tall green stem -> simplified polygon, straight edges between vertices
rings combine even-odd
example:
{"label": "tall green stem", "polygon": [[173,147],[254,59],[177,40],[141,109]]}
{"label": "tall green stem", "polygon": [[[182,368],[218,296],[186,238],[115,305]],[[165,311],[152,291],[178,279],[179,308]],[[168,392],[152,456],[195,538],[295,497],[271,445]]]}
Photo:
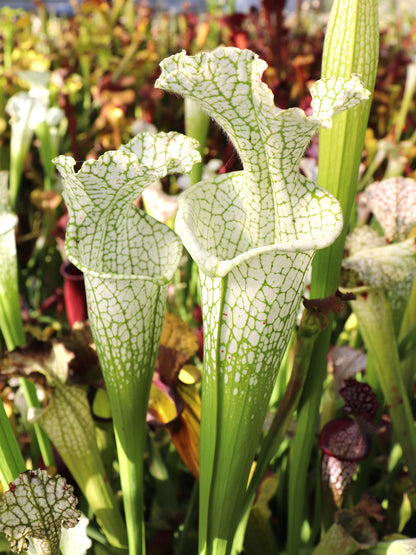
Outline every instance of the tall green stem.
{"label": "tall green stem", "polygon": [[26,470],[26,466],[12,428],[4,408],[2,400],[0,402],[0,480],[4,490],[7,490],[10,482],[17,478],[19,474]]}
{"label": "tall green stem", "polygon": [[17,218],[11,211],[8,202],[8,173],[4,171],[0,173],[0,265],[1,269],[0,280],[0,329],[5,341],[7,349],[12,350],[17,347],[25,344],[25,338],[19,300],[16,244],[15,239],[15,227],[17,223]]}
{"label": "tall green stem", "polygon": [[414,485],[416,485],[416,433],[412,411],[401,372],[399,355],[391,311],[385,292],[380,288],[371,288],[362,295],[357,295],[357,299],[351,305],[358,319],[359,327],[367,349],[372,358],[373,366],[382,389],[391,418],[395,435],[402,448],[407,465],[409,475]]}
{"label": "tall green stem", "polygon": [[208,131],[210,119],[208,114],[202,111],[198,103],[189,97],[185,99],[185,130],[187,135],[198,140],[199,144],[199,150],[201,157],[201,162],[194,165],[190,174],[190,182],[192,186],[202,179],[204,164],[204,153]]}
{"label": "tall green stem", "polygon": [[[345,238],[356,193],[358,172],[370,107],[370,100],[342,114],[335,120],[332,129],[321,129],[319,139],[318,184],[338,198],[342,207],[344,219],[344,228],[337,240],[329,247],[318,252],[312,264],[311,298],[322,298],[334,293],[338,285]],[[347,78],[357,73],[368,90],[374,90],[378,58],[378,9],[377,0],[335,0],[332,6],[325,39],[322,66],[322,77],[337,76]],[[327,365],[327,355],[330,342],[331,327],[317,339],[310,365],[311,372],[307,379],[299,408],[297,429],[291,455],[288,502],[288,555],[298,555],[300,547],[300,532],[303,521],[307,474],[318,415],[321,393]]]}
{"label": "tall green stem", "polygon": [[103,531],[113,549],[125,553],[127,541],[126,528],[115,496],[106,474],[96,441],[94,425],[85,391],[77,387],[64,385],[59,379],[49,380],[54,390],[49,404],[37,423],[48,435],[85,496]]}

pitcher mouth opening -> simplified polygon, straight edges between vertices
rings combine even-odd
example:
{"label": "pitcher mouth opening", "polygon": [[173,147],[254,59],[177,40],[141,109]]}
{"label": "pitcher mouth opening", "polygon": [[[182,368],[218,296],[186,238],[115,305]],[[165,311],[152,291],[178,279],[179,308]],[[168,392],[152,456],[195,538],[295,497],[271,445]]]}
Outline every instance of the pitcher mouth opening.
{"label": "pitcher mouth opening", "polygon": [[[137,280],[146,281],[151,281],[163,285],[167,284],[172,279],[174,272],[170,267],[165,273],[161,272],[155,275],[137,274],[132,273],[126,274],[114,272],[103,272],[95,269],[90,266],[84,265],[77,257],[70,253],[67,253],[69,261],[85,276],[98,278],[104,280],[106,279],[116,281],[133,281]],[[169,266],[173,266],[173,263]]]}
{"label": "pitcher mouth opening", "polygon": [[82,282],[84,279],[83,272],[69,260],[61,265],[59,270],[62,277],[71,281],[78,282]]}

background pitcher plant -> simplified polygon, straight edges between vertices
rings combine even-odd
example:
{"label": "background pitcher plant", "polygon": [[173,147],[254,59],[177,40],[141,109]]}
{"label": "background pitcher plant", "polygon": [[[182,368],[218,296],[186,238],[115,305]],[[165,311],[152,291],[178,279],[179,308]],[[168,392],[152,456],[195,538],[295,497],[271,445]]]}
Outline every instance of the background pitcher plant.
{"label": "background pitcher plant", "polygon": [[241,516],[241,508],[249,475],[276,375],[296,317],[305,278],[315,250],[330,245],[342,229],[342,215],[338,201],[299,173],[299,163],[311,139],[320,126],[330,127],[333,115],[369,97],[356,76],[349,80],[329,79],[318,81],[311,89],[313,116],[307,117],[301,109],[280,110],[274,105],[272,91],[260,80],[267,64],[250,51],[221,47],[212,52],[191,57],[181,53],[164,60],[161,65],[162,73],[156,86],[195,100],[228,134],[240,156],[244,170],[205,180],[185,192],[181,197],[175,227],[185,246],[199,267],[202,291],[202,306],[204,321],[204,373],[202,403],[200,481],[200,553],[231,554],[233,539]]}

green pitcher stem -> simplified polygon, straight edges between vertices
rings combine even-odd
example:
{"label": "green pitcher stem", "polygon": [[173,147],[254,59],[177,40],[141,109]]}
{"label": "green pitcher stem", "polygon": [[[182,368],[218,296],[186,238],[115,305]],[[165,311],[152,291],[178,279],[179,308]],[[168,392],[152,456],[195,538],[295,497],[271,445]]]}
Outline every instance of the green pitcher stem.
{"label": "green pitcher stem", "polygon": [[[319,139],[318,183],[338,199],[342,207],[344,219],[344,228],[337,240],[329,247],[316,253],[312,266],[310,298],[322,298],[334,293],[338,286],[345,239],[357,188],[357,178],[371,102],[367,101],[335,119],[332,129],[321,129]],[[334,75],[346,78],[357,73],[369,91],[374,90],[378,58],[378,9],[377,0],[333,0],[325,39],[322,66],[322,77]],[[300,438],[295,440],[291,455],[291,474],[288,498],[289,509],[288,530],[288,555],[298,555],[300,547],[300,531],[303,519],[307,474],[313,443],[312,439],[316,426],[323,383],[326,374],[327,358],[331,330],[327,329],[317,341],[310,364],[311,374],[306,383],[303,397],[300,403],[297,433]]]}
{"label": "green pitcher stem", "polygon": [[[25,343],[25,339],[19,301],[15,234],[16,216],[11,213],[8,201],[8,172],[0,172],[0,265],[2,269],[0,277],[0,329],[8,349],[12,350]],[[3,403],[0,399],[0,480],[4,489],[8,490],[8,484],[14,480],[21,472],[25,471],[26,466],[13,431],[4,409]]]}
{"label": "green pitcher stem", "polygon": [[[199,554],[231,554],[237,528],[247,509],[246,503],[252,502],[252,491],[247,498],[246,491],[251,467],[258,445],[269,401],[283,354],[291,333],[302,286],[302,280],[292,282],[291,278],[298,272],[301,276],[308,266],[311,256],[307,253],[292,254],[291,265],[292,269],[287,276],[286,293],[277,293],[278,298],[290,297],[294,301],[279,313],[275,312],[274,291],[267,286],[268,279],[279,279],[270,272],[253,287],[250,278],[244,284],[243,277],[251,274],[253,268],[270,266],[278,265],[279,257],[286,258],[281,252],[257,257],[232,269],[224,278],[210,278],[201,272],[202,294],[202,309],[206,317],[204,321],[204,374],[202,398],[200,453],[200,479]],[[247,307],[251,307],[247,313],[241,308],[237,298],[246,298]],[[264,353],[268,353],[267,359],[263,360]]]}
{"label": "green pitcher stem", "polygon": [[[147,429],[146,420],[147,408],[155,361],[154,352],[146,368],[137,368],[137,372],[142,374],[142,379],[136,383],[135,390],[127,393],[121,388],[110,386],[108,390],[112,412],[123,497],[123,501],[128,535],[129,554],[145,554],[144,501],[144,484],[143,480],[144,474],[143,463]],[[106,364],[103,369],[107,383],[111,383],[108,366]],[[164,287],[161,296],[163,298],[165,291]],[[158,338],[154,342],[158,344]]]}
{"label": "green pitcher stem", "polygon": [[17,218],[11,211],[8,200],[8,172],[0,171],[0,266],[2,270],[0,277],[0,330],[5,340],[6,346],[9,351],[13,350],[18,346],[23,346],[25,343],[25,337],[20,307],[18,285],[18,274],[17,257],[15,237],[15,227],[17,224]]}
{"label": "green pitcher stem", "polygon": [[55,174],[55,167],[52,161],[53,158],[58,154],[52,143],[49,125],[45,120],[36,127],[36,135],[39,141],[39,149],[42,163],[44,170],[44,191],[51,191],[53,188],[53,177]]}
{"label": "green pitcher stem", "polygon": [[[35,434],[34,438],[37,443],[43,462],[46,468],[55,468],[55,459],[53,453],[51,444],[47,435],[38,423],[33,423],[33,427]],[[35,384],[28,379],[24,378],[20,378],[20,385],[28,408],[40,409],[41,405],[38,398]]]}
{"label": "green pitcher stem", "polygon": [[126,529],[114,494],[108,481],[95,438],[95,430],[85,390],[75,387],[66,385],[55,379],[52,383],[54,390],[49,406],[39,419],[39,423],[48,435],[85,496],[101,527],[110,544],[116,549],[125,549],[127,544]]}
{"label": "green pitcher stem", "polygon": [[[128,538],[129,554],[145,554],[145,545],[143,503],[143,466],[147,407],[164,312],[167,285],[160,286],[149,280],[132,279],[130,284],[125,280],[110,279],[103,280],[84,272],[91,328],[102,368],[111,407],[120,469],[120,475]],[[112,295],[117,295],[117,310],[113,309],[116,313],[125,315],[119,324],[110,324],[110,331],[105,328],[108,315],[107,303],[111,301]],[[101,288],[113,291],[109,298],[100,298],[99,292]],[[129,334],[124,320],[130,309],[132,314],[127,320],[133,331]],[[113,337],[121,340],[113,344]]]}
{"label": "green pitcher stem", "polygon": [[16,478],[27,469],[16,438],[6,413],[2,402],[0,402],[0,480],[4,490],[8,490],[10,481],[11,483]]}
{"label": "green pitcher stem", "polygon": [[376,373],[384,395],[388,409],[392,419],[393,427],[396,437],[402,448],[411,481],[416,485],[416,433],[412,411],[400,368],[400,362],[390,307],[384,291],[380,288],[374,288],[361,295],[357,295],[357,299],[351,303],[352,308],[358,319],[359,327],[369,354],[371,355],[374,369]]}
{"label": "green pitcher stem", "polygon": [[202,179],[204,153],[210,120],[209,115],[202,111],[198,103],[189,98],[185,98],[185,130],[187,135],[198,140],[199,144],[199,151],[201,155],[201,162],[194,165],[190,174],[190,183],[193,185]]}
{"label": "green pitcher stem", "polygon": [[[410,334],[416,335],[414,328],[416,321],[416,278],[414,278],[413,284],[406,310],[402,321],[399,338],[402,345],[403,340]],[[416,365],[416,356],[413,348],[404,358],[401,362],[401,371],[404,383],[409,396],[412,394]]]}

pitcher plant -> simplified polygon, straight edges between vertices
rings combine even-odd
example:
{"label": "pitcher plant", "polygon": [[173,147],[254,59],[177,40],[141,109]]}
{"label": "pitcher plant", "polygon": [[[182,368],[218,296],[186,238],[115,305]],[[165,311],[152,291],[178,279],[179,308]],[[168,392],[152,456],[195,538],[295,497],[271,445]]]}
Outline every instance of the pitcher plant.
{"label": "pitcher plant", "polygon": [[165,309],[167,285],[178,265],[182,254],[181,242],[174,232],[145,213],[134,202],[145,188],[168,173],[189,172],[195,162],[200,160],[196,141],[177,133],[144,134],[137,136],[116,151],[107,152],[96,161],[86,161],[78,172],[74,172],[74,158],[60,156],[54,160],[64,180],[64,196],[69,215],[66,239],[66,251],[71,262],[84,273],[89,318],[109,396],[115,432],[130,554],[144,553],[143,494],[143,459],[147,406]]}
{"label": "pitcher plant", "polygon": [[194,100],[225,130],[239,154],[244,170],[204,180],[187,190],[180,199],[175,229],[199,268],[204,324],[204,371],[201,424],[199,553],[232,554],[233,539],[241,517],[241,510],[251,467],[259,441],[269,400],[280,363],[296,318],[306,273],[316,250],[332,243],[342,229],[342,216],[339,204],[332,196],[300,174],[299,163],[311,139],[321,126],[330,127],[333,115],[366,99],[369,95],[356,76],[348,80],[331,78],[317,82],[311,89],[313,116],[307,117],[301,109],[279,110],[274,104],[272,91],[260,80],[267,64],[251,51],[220,47],[211,52],[191,57],[182,52],[164,60],[161,65],[162,73],[155,86]]}

